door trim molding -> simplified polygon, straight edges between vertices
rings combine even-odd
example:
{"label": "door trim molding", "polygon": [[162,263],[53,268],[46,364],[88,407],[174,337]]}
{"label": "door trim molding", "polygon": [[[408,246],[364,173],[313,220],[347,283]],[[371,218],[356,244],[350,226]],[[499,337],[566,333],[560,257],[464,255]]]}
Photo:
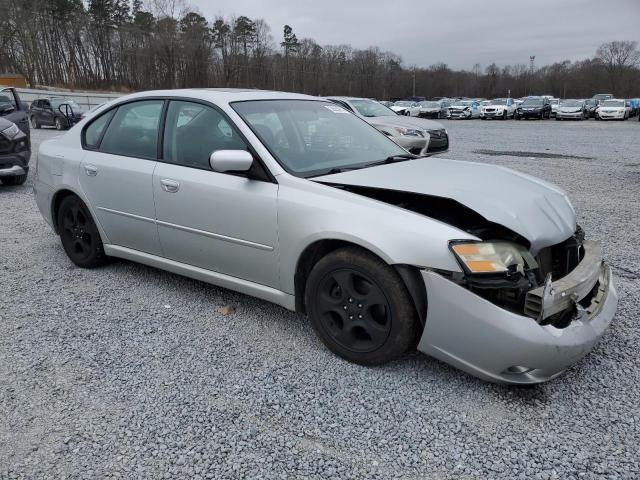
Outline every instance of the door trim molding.
{"label": "door trim molding", "polygon": [[253,248],[265,251],[273,251],[274,247],[234,237],[227,236],[207,231],[176,224],[133,214],[130,213],[103,207],[97,207],[97,210],[104,212],[138,220],[186,232],[204,236],[223,241]]}
{"label": "door trim molding", "polygon": [[219,240],[266,251],[272,251],[275,249],[271,246],[257,243],[242,239],[227,236],[211,232],[193,228],[158,220],[156,220],[157,225],[162,226],[195,234],[200,235]]}

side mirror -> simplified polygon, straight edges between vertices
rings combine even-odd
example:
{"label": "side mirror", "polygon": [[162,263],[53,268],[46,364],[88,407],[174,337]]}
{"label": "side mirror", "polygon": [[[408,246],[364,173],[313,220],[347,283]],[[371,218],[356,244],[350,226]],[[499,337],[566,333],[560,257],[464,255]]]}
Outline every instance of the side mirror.
{"label": "side mirror", "polygon": [[221,173],[230,172],[247,172],[251,167],[254,161],[253,156],[249,152],[242,150],[219,150],[212,153],[209,160],[210,165],[213,171]]}

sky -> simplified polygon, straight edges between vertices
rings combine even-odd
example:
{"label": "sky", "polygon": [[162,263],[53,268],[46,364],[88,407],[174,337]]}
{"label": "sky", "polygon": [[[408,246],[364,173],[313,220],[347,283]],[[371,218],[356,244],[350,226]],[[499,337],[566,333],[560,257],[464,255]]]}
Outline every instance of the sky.
{"label": "sky", "polygon": [[215,0],[186,0],[210,20],[219,14],[226,17],[244,15],[253,18],[263,18],[271,27],[274,40],[281,42],[283,25],[290,24],[299,39],[309,37],[324,45],[349,44],[356,48],[376,46],[400,55],[405,66],[425,67],[441,61],[456,69],[471,69],[476,62],[485,67],[494,62],[500,65],[521,63],[528,64],[530,55],[536,55],[535,64],[539,66],[568,59],[573,61],[593,57],[600,43],[616,40],[634,40],[640,42],[640,0],[376,0],[235,0],[231,2],[219,2]]}

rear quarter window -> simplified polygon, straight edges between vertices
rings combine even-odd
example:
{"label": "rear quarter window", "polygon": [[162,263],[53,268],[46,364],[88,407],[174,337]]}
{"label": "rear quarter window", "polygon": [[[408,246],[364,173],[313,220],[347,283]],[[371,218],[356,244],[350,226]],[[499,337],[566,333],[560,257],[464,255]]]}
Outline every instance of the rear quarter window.
{"label": "rear quarter window", "polygon": [[93,120],[86,129],[84,135],[84,142],[87,147],[94,149],[98,147],[103,134],[106,128],[117,109],[113,109]]}

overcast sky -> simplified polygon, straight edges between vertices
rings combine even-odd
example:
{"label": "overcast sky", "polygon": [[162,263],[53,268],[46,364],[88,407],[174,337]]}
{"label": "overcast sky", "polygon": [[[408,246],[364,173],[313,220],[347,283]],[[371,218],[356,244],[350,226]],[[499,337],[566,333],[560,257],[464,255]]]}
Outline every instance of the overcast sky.
{"label": "overcast sky", "polygon": [[640,40],[640,0],[376,0],[235,0],[225,3],[212,0],[186,0],[210,20],[217,15],[245,15],[251,18],[264,18],[271,27],[274,40],[280,41],[284,24],[291,25],[298,38],[311,37],[321,44],[349,44],[357,48],[376,46],[400,55],[405,65],[427,66],[442,61],[454,68],[471,69],[476,62],[484,67],[493,62],[500,64],[528,63],[530,54],[536,56],[536,66],[566,59],[577,60],[593,56],[599,44],[614,40]]}

